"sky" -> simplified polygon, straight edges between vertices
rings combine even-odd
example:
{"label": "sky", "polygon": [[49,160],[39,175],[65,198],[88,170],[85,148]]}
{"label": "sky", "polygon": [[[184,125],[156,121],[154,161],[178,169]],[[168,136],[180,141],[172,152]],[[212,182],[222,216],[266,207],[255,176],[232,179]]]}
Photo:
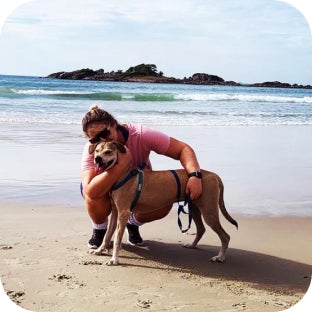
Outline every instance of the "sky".
{"label": "sky", "polygon": [[[156,65],[158,70],[163,72],[165,76],[171,76],[179,78],[188,77],[198,72],[217,75],[228,81],[247,83],[274,81],[312,85],[312,36],[309,22],[312,17],[312,13],[302,4],[311,0],[217,0],[52,0],[0,0],[1,29],[0,38],[0,74],[17,75],[43,76],[60,71],[70,71],[83,68],[99,69],[103,68],[105,72],[115,70],[126,70],[131,66],[143,63]],[[297,5],[298,9],[289,3]]]}

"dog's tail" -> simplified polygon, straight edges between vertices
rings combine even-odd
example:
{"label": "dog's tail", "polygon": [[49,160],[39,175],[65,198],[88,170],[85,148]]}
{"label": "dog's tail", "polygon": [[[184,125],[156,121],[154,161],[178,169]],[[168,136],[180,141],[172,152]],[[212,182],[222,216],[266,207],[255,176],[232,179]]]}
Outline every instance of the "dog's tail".
{"label": "dog's tail", "polygon": [[224,186],[222,181],[220,177],[218,175],[219,187],[220,192],[219,199],[219,207],[221,211],[224,216],[231,224],[235,225],[238,230],[238,224],[236,220],[232,218],[228,212],[227,212],[224,201]]}

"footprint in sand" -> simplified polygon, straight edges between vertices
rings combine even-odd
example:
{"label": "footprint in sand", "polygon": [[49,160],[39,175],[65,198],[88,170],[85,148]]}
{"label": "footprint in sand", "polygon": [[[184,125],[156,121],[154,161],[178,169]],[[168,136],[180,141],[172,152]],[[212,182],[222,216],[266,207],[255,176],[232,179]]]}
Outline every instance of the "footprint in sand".
{"label": "footprint in sand", "polygon": [[21,291],[8,291],[7,294],[14,303],[19,304],[21,303],[21,300],[23,300],[25,295],[25,292]]}
{"label": "footprint in sand", "polygon": [[138,300],[137,305],[142,308],[150,308],[151,306],[152,301],[150,300]]}

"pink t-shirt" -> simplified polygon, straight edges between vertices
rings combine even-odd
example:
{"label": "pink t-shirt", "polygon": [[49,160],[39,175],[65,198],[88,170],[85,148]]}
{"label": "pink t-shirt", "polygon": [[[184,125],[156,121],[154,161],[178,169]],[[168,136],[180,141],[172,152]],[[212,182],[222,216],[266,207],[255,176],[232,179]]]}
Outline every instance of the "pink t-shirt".
{"label": "pink t-shirt", "polygon": [[[127,124],[129,135],[126,145],[131,153],[133,164],[135,167],[139,165],[143,162],[146,163],[148,168],[151,168],[151,164],[149,158],[150,152],[153,151],[159,154],[164,155],[167,151],[169,147],[170,141],[170,137],[163,133],[145,126],[137,124]],[[96,169],[93,158],[93,154],[89,154],[89,147],[91,143],[87,142],[84,147],[81,166],[82,171],[92,169]]]}

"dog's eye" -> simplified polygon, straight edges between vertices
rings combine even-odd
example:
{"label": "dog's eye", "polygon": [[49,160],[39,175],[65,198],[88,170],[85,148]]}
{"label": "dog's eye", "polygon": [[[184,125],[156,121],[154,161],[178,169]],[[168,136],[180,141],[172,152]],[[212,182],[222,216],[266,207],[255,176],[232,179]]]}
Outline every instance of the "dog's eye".
{"label": "dog's eye", "polygon": [[113,152],[108,150],[103,153],[106,155],[108,155],[112,153]]}

